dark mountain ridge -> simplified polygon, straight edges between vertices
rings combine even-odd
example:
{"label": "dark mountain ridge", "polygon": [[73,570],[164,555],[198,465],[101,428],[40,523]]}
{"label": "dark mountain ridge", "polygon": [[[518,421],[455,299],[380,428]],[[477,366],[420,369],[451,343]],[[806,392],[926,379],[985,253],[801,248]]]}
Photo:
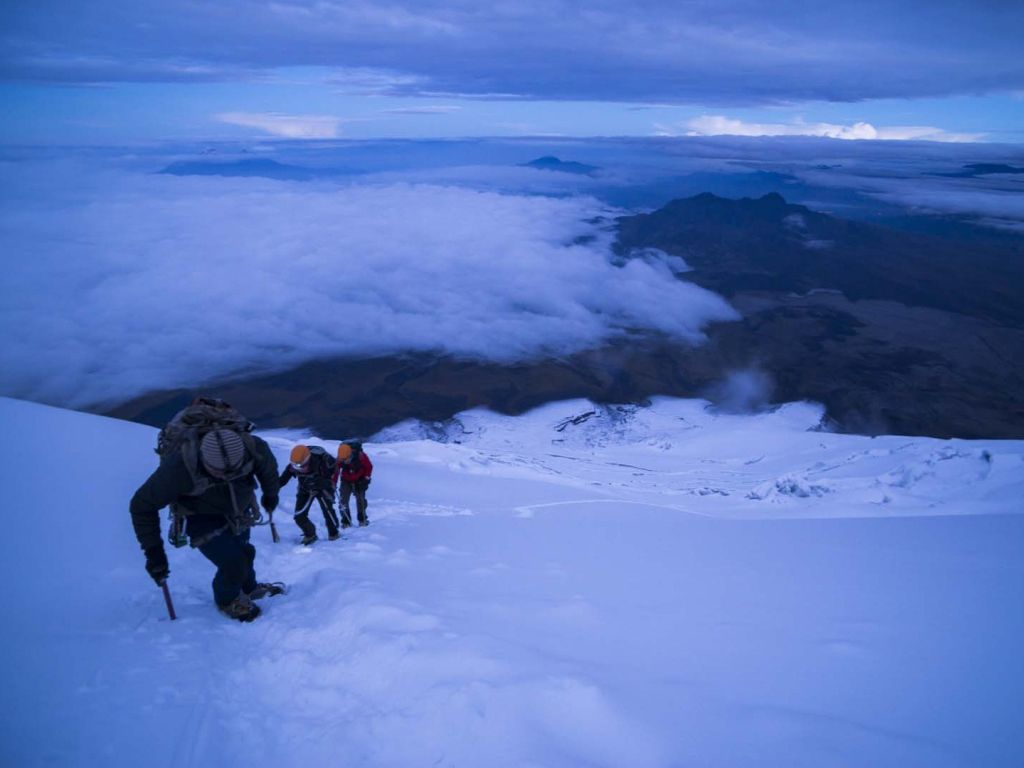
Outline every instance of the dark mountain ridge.
{"label": "dark mountain ridge", "polygon": [[775,193],[756,199],[729,200],[706,194],[675,201],[650,214],[620,218],[617,250],[625,255],[638,248],[656,248],[684,258],[693,269],[685,278],[728,297],[743,316],[741,321],[711,327],[709,350],[719,350],[724,358],[765,370],[776,382],[775,399],[810,399],[823,402],[840,427],[851,431],[887,431],[948,437],[1024,437],[1024,315],[1024,239],[971,243],[840,219],[791,204]]}
{"label": "dark mountain ridge", "polygon": [[281,163],[270,158],[244,158],[244,159],[225,161],[178,161],[170,164],[161,170],[160,174],[183,176],[213,176],[250,178],[255,177],[292,181],[309,181],[324,177],[336,176],[341,172],[336,170],[322,170]]}
{"label": "dark mountain ridge", "polygon": [[727,200],[707,193],[674,201],[654,213],[619,218],[617,251],[624,254],[635,248],[655,248],[683,257],[695,271],[687,278],[727,297],[741,291],[771,291],[803,294],[813,290],[839,290],[850,300],[879,299],[952,311],[1017,326],[1024,325],[1024,303],[1019,299],[1024,285],[1024,247],[994,246],[990,243],[970,244],[833,217],[787,202],[775,192],[756,199]]}
{"label": "dark mountain ridge", "polygon": [[569,173],[581,175],[590,175],[599,170],[598,167],[574,161],[564,161],[557,157],[553,156],[544,156],[522,164],[523,167],[529,167],[541,170]]}
{"label": "dark mountain ridge", "polygon": [[964,165],[962,170],[954,173],[938,173],[933,175],[957,178],[971,178],[988,175],[999,174],[1020,174],[1024,173],[1024,168],[1001,163],[972,163]]}

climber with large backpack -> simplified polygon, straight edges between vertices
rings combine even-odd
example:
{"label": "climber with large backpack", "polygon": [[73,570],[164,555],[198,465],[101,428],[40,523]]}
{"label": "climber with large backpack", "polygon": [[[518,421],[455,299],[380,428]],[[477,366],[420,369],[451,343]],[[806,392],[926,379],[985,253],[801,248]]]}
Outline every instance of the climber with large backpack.
{"label": "climber with large backpack", "polygon": [[340,444],[337,450],[337,460],[332,481],[337,484],[340,478],[340,508],[343,528],[348,528],[351,524],[350,497],[355,494],[358,520],[359,527],[366,527],[369,523],[367,512],[368,503],[366,497],[366,493],[371,481],[373,466],[368,456],[362,449],[362,443],[358,441],[348,441]]}
{"label": "climber with large backpack", "polygon": [[296,495],[294,519],[303,534],[301,544],[308,546],[318,540],[315,524],[309,518],[309,511],[315,498],[320,505],[330,540],[336,540],[339,536],[338,520],[334,508],[334,484],[332,478],[334,467],[334,460],[322,447],[299,444],[292,449],[289,464],[278,478],[282,488],[293,477],[297,478],[299,487]]}
{"label": "climber with large backpack", "polygon": [[[266,442],[252,434],[253,424],[221,399],[198,397],[171,420],[159,434],[156,451],[161,463],[135,493],[129,505],[134,531],[146,558],[146,570],[158,585],[165,587],[170,570],[160,531],[159,510],[168,505],[172,510],[171,542],[179,546],[185,538],[218,568],[212,582],[215,603],[230,618],[245,622],[255,619],[261,612],[254,600],[286,591],[282,583],[257,582],[254,566],[256,550],[249,540],[251,526],[264,524],[262,509],[271,514],[278,504],[279,483],[277,463]],[[257,482],[262,494],[258,505],[256,499]]]}

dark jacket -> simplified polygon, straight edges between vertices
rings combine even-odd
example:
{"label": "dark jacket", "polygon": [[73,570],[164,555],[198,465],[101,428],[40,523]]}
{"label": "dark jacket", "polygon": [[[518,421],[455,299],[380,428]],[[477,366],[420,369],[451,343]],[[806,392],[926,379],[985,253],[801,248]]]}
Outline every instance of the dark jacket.
{"label": "dark jacket", "polygon": [[[135,534],[143,550],[162,543],[158,512],[164,507],[174,503],[185,515],[214,516],[224,519],[234,517],[237,512],[233,506],[230,490],[226,482],[217,483],[198,496],[187,495],[196,487],[180,452],[165,457],[157,468],[136,492],[129,505]],[[252,443],[255,447],[253,474],[231,481],[238,505],[245,505],[252,499],[258,480],[263,496],[275,506],[279,491],[278,469],[276,460],[265,441],[253,435]]]}
{"label": "dark jacket", "polygon": [[327,452],[310,452],[309,461],[303,471],[297,471],[289,463],[281,474],[279,480],[282,487],[288,483],[292,477],[297,478],[301,489],[312,493],[329,490],[333,488],[332,474],[334,469],[334,460]]}

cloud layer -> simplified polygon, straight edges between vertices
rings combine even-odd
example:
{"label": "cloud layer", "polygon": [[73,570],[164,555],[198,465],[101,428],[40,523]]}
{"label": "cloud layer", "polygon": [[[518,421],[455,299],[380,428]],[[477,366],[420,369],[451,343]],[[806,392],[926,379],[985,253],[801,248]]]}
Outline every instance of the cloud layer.
{"label": "cloud layer", "polygon": [[564,354],[644,329],[696,342],[706,321],[735,317],[730,307],[715,295],[673,277],[678,264],[656,258],[637,259],[619,267],[610,259],[608,234],[596,219],[607,212],[593,199],[529,197],[434,185],[318,185],[264,180],[134,174],[78,163],[0,162],[5,199],[0,212],[0,231],[8,258],[0,305],[0,331],[5,339],[0,384],[2,394],[73,405],[115,400],[156,388],[192,385],[231,373],[277,369],[318,357],[426,350],[505,362],[541,354]]}
{"label": "cloud layer", "polygon": [[[925,126],[906,126],[876,127],[870,123],[862,122],[846,125],[820,122],[810,123],[799,121],[788,123],[761,123],[747,122],[718,115],[704,115],[685,122],[683,129],[688,136],[717,136],[724,135],[753,137],[796,136],[821,137],[848,140],[919,140],[962,143],[978,141],[982,136],[977,134],[951,133],[938,128]],[[677,133],[671,129],[663,129],[662,133],[673,136]]]}
{"label": "cloud layer", "polygon": [[[904,211],[954,213],[1017,232],[1024,226],[1024,174],[961,175],[966,163],[1024,167],[1021,150],[993,145],[833,141],[823,138],[684,137],[675,139],[374,142],[313,141],[241,146],[182,146],[182,156],[136,148],[130,156],[90,151],[47,161],[30,152],[0,150],[0,240],[5,258],[0,295],[0,394],[78,405],[129,396],[155,387],[189,386],[234,372],[272,370],[321,356],[386,354],[406,350],[431,350],[494,360],[566,353],[638,331],[656,331],[684,340],[698,340],[702,323],[732,316],[721,299],[673,278],[683,266],[654,253],[618,268],[608,254],[607,207],[593,199],[622,200],[625,192],[648,189],[629,205],[661,205],[668,197],[711,190],[734,197],[777,191],[794,201],[842,215],[894,215]],[[227,165],[264,157],[308,171],[305,183],[254,178],[180,177],[151,173],[178,159]],[[545,154],[602,167],[594,176],[537,170],[520,165]]]}
{"label": "cloud layer", "polygon": [[0,78],[65,82],[241,80],[284,67],[318,67],[335,72],[335,84],[361,93],[499,95],[518,98],[687,103],[716,105],[938,96],[1024,89],[1024,58],[1020,54],[1020,30],[1024,28],[1024,4],[1011,2],[973,4],[952,0],[844,0],[818,4],[783,0],[769,5],[751,0],[608,0],[482,4],[468,0],[396,0],[388,3],[297,0],[269,3],[229,0],[212,3],[168,3],[161,0],[41,0],[31,3],[5,3],[0,13],[6,41],[0,60]]}
{"label": "cloud layer", "polygon": [[232,112],[219,114],[215,117],[221,122],[234,125],[259,129],[273,136],[292,139],[326,139],[337,138],[340,133],[340,125],[343,121],[337,117],[318,115],[286,115],[278,113],[252,113]]}

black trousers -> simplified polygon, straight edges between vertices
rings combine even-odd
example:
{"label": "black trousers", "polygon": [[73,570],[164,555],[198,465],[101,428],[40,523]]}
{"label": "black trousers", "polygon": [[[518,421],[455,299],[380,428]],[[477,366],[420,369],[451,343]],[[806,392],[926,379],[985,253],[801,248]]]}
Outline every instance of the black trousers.
{"label": "black trousers", "polygon": [[367,523],[367,511],[366,486],[361,483],[353,483],[342,480],[340,484],[340,507],[342,523],[346,527],[351,525],[350,498],[354,494],[356,499],[357,512],[359,523]]}
{"label": "black trousers", "polygon": [[200,552],[218,568],[212,582],[215,603],[221,607],[227,606],[242,592],[248,593],[255,589],[257,583],[254,569],[255,547],[249,543],[249,528],[236,535],[228,529],[199,546]]}
{"label": "black trousers", "polygon": [[314,499],[319,503],[329,535],[335,535],[338,531],[338,522],[334,507],[334,495],[333,488],[312,490],[300,487],[296,495],[295,522],[305,536],[316,535],[316,528],[308,516]]}

